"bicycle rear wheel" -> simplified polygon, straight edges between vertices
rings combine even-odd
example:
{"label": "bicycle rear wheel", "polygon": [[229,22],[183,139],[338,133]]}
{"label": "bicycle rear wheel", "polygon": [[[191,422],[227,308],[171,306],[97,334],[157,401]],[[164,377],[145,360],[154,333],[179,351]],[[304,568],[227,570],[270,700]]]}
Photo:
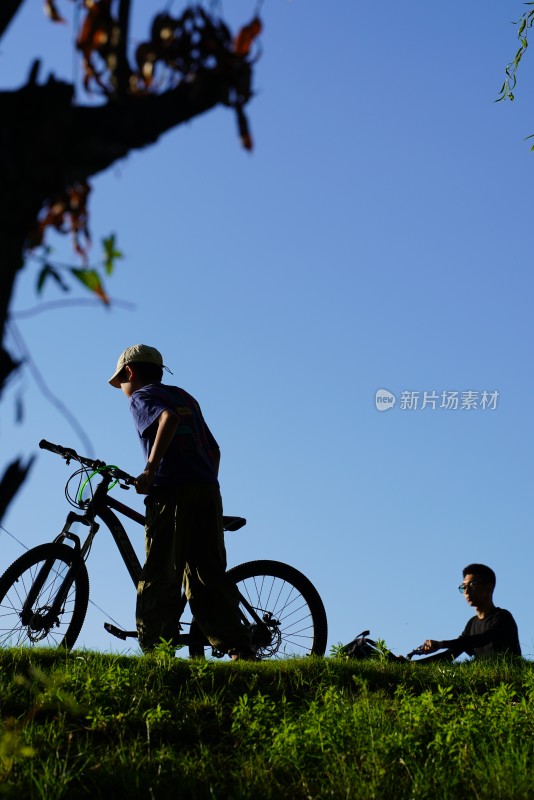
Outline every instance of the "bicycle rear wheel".
{"label": "bicycle rear wheel", "polygon": [[[36,547],[24,554],[9,567],[0,579],[0,647],[31,646],[63,647],[72,648],[81,630],[87,610],[89,595],[89,580],[86,566],[72,547],[59,543],[47,543]],[[74,558],[79,560],[78,568],[71,582],[61,607],[56,614],[51,614],[50,610],[59,591],[63,585]],[[31,608],[26,601],[33,593]]]}
{"label": "bicycle rear wheel", "polygon": [[[327,643],[327,619],[323,603],[313,584],[299,571],[285,563],[269,560],[258,560],[239,565],[229,570],[228,575],[235,581],[241,596],[240,610],[250,632],[259,659],[278,659],[311,655],[324,655]],[[198,626],[193,621],[190,632],[196,644],[190,647],[190,655],[199,657],[200,653],[198,642]]]}

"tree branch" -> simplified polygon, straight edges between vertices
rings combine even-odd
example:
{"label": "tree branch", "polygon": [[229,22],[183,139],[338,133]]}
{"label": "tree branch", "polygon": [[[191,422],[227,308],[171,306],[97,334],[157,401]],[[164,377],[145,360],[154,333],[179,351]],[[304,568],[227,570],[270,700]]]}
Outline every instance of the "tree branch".
{"label": "tree branch", "polygon": [[21,267],[24,243],[44,202],[68,186],[87,179],[104,170],[131,151],[154,143],[164,132],[207,111],[226,99],[228,92],[227,78],[217,68],[200,71],[191,79],[160,95],[133,95],[111,100],[103,106],[81,107],[73,105],[72,85],[51,79],[46,85],[29,84],[16,91],[0,93],[0,233],[0,249],[3,267],[0,271],[0,332],[4,326],[16,272]]}
{"label": "tree branch", "polygon": [[19,9],[25,0],[1,0],[0,5],[0,40]]}
{"label": "tree branch", "polygon": [[139,149],[152,144],[165,132],[215,107],[225,97],[220,78],[214,71],[205,71],[196,75],[191,82],[182,82],[179,86],[160,95],[130,96],[97,108],[83,107],[74,109],[65,122],[69,122],[69,131],[64,131],[62,147],[68,147],[70,168],[75,170],[76,175],[66,176],[65,184],[91,176],[105,169],[118,159],[124,157],[131,149]]}

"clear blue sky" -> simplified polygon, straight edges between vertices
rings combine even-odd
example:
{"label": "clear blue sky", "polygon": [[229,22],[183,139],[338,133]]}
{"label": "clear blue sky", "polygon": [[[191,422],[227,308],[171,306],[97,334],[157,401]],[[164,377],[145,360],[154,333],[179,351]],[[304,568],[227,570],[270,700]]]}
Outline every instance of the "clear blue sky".
{"label": "clear blue sky", "polygon": [[[123,394],[106,384],[122,349],[140,341],[160,348],[178,383],[196,395],[222,450],[221,481],[226,512],[248,517],[248,526],[227,538],[230,564],[267,557],[293,563],[315,583],[324,600],[329,622],[329,645],[348,640],[365,627],[403,654],[427,638],[448,638],[460,633],[471,612],[456,589],[465,563],[483,561],[497,570],[496,602],[516,615],[524,654],[534,655],[532,508],[532,315],[534,247],[531,240],[534,157],[523,138],[534,131],[534,64],[527,53],[513,105],[493,103],[517,44],[513,24],[526,7],[507,1],[373,3],[266,0],[262,9],[265,28],[249,114],[256,145],[252,155],[240,149],[233,114],[222,107],[164,136],[156,146],[133,154],[93,181],[91,228],[95,243],[114,230],[126,257],[107,286],[114,298],[135,304],[135,310],[76,307],[17,320],[18,329],[49,387],[80,420],[97,456],[137,474],[144,463]],[[1,461],[35,452],[42,437],[84,451],[84,444],[62,415],[44,399],[27,370],[6,390],[1,407]],[[54,26],[42,17],[39,4],[27,2],[0,49],[1,82],[4,87],[21,85],[36,53],[43,57],[43,73],[73,78],[72,27]],[[32,475],[4,520],[5,528],[29,547],[53,538],[61,529],[67,508],[62,489],[70,471],[58,457],[40,451]],[[93,600],[124,627],[133,628],[135,594],[125,569],[103,529],[89,561]],[[426,392],[500,392],[496,409],[403,409],[401,392]],[[78,645],[130,652],[102,629],[107,617],[92,605]],[[19,277],[13,311],[36,307],[36,268],[29,263]],[[225,2],[225,14],[235,27],[252,17],[253,2]],[[6,532],[1,533],[1,572],[23,550]],[[398,397],[394,409],[377,412],[374,393],[382,387]],[[145,4],[134,3],[136,37],[146,32]],[[69,242],[50,238],[59,259],[72,259]],[[15,426],[15,401],[24,390],[25,424]],[[141,557],[142,529],[131,525],[129,531]],[[70,2],[57,0],[65,15],[73,15]],[[43,300],[61,298],[50,285]]]}

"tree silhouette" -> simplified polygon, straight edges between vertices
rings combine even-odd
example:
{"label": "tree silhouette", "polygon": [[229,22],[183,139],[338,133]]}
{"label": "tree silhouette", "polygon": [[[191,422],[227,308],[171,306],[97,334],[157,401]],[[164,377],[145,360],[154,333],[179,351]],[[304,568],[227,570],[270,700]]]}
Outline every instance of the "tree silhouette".
{"label": "tree silhouette", "polygon": [[[88,178],[104,170],[131,151],[154,144],[161,134],[219,105],[231,107],[236,114],[241,141],[248,150],[252,146],[244,109],[252,94],[253,43],[262,28],[257,16],[233,37],[225,23],[200,6],[188,6],[178,18],[163,11],[152,18],[149,37],[130,55],[128,34],[132,0],[73,0],[84,12],[76,44],[83,62],[85,88],[98,95],[101,102],[82,105],[76,102],[74,86],[53,76],[40,83],[40,61],[30,64],[27,83],[17,90],[0,92],[0,328],[2,335],[0,350],[0,395],[10,374],[19,366],[4,346],[5,332],[15,277],[24,264],[27,249],[41,242],[46,226],[73,229],[77,248],[83,256]],[[15,461],[7,469],[0,484],[1,513],[25,478],[27,468]],[[7,34],[9,26],[25,0],[2,0],[0,7],[0,40]],[[58,0],[46,0],[44,9],[54,23],[62,21]],[[84,279],[87,286],[99,295],[99,287]]]}

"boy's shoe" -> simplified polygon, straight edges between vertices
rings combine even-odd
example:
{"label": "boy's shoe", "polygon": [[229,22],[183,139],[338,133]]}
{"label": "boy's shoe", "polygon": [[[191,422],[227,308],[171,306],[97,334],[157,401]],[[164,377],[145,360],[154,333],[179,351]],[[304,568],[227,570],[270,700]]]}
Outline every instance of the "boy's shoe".
{"label": "boy's shoe", "polygon": [[246,650],[230,650],[228,653],[233,661],[243,660],[244,661],[259,661],[255,651],[251,648]]}

